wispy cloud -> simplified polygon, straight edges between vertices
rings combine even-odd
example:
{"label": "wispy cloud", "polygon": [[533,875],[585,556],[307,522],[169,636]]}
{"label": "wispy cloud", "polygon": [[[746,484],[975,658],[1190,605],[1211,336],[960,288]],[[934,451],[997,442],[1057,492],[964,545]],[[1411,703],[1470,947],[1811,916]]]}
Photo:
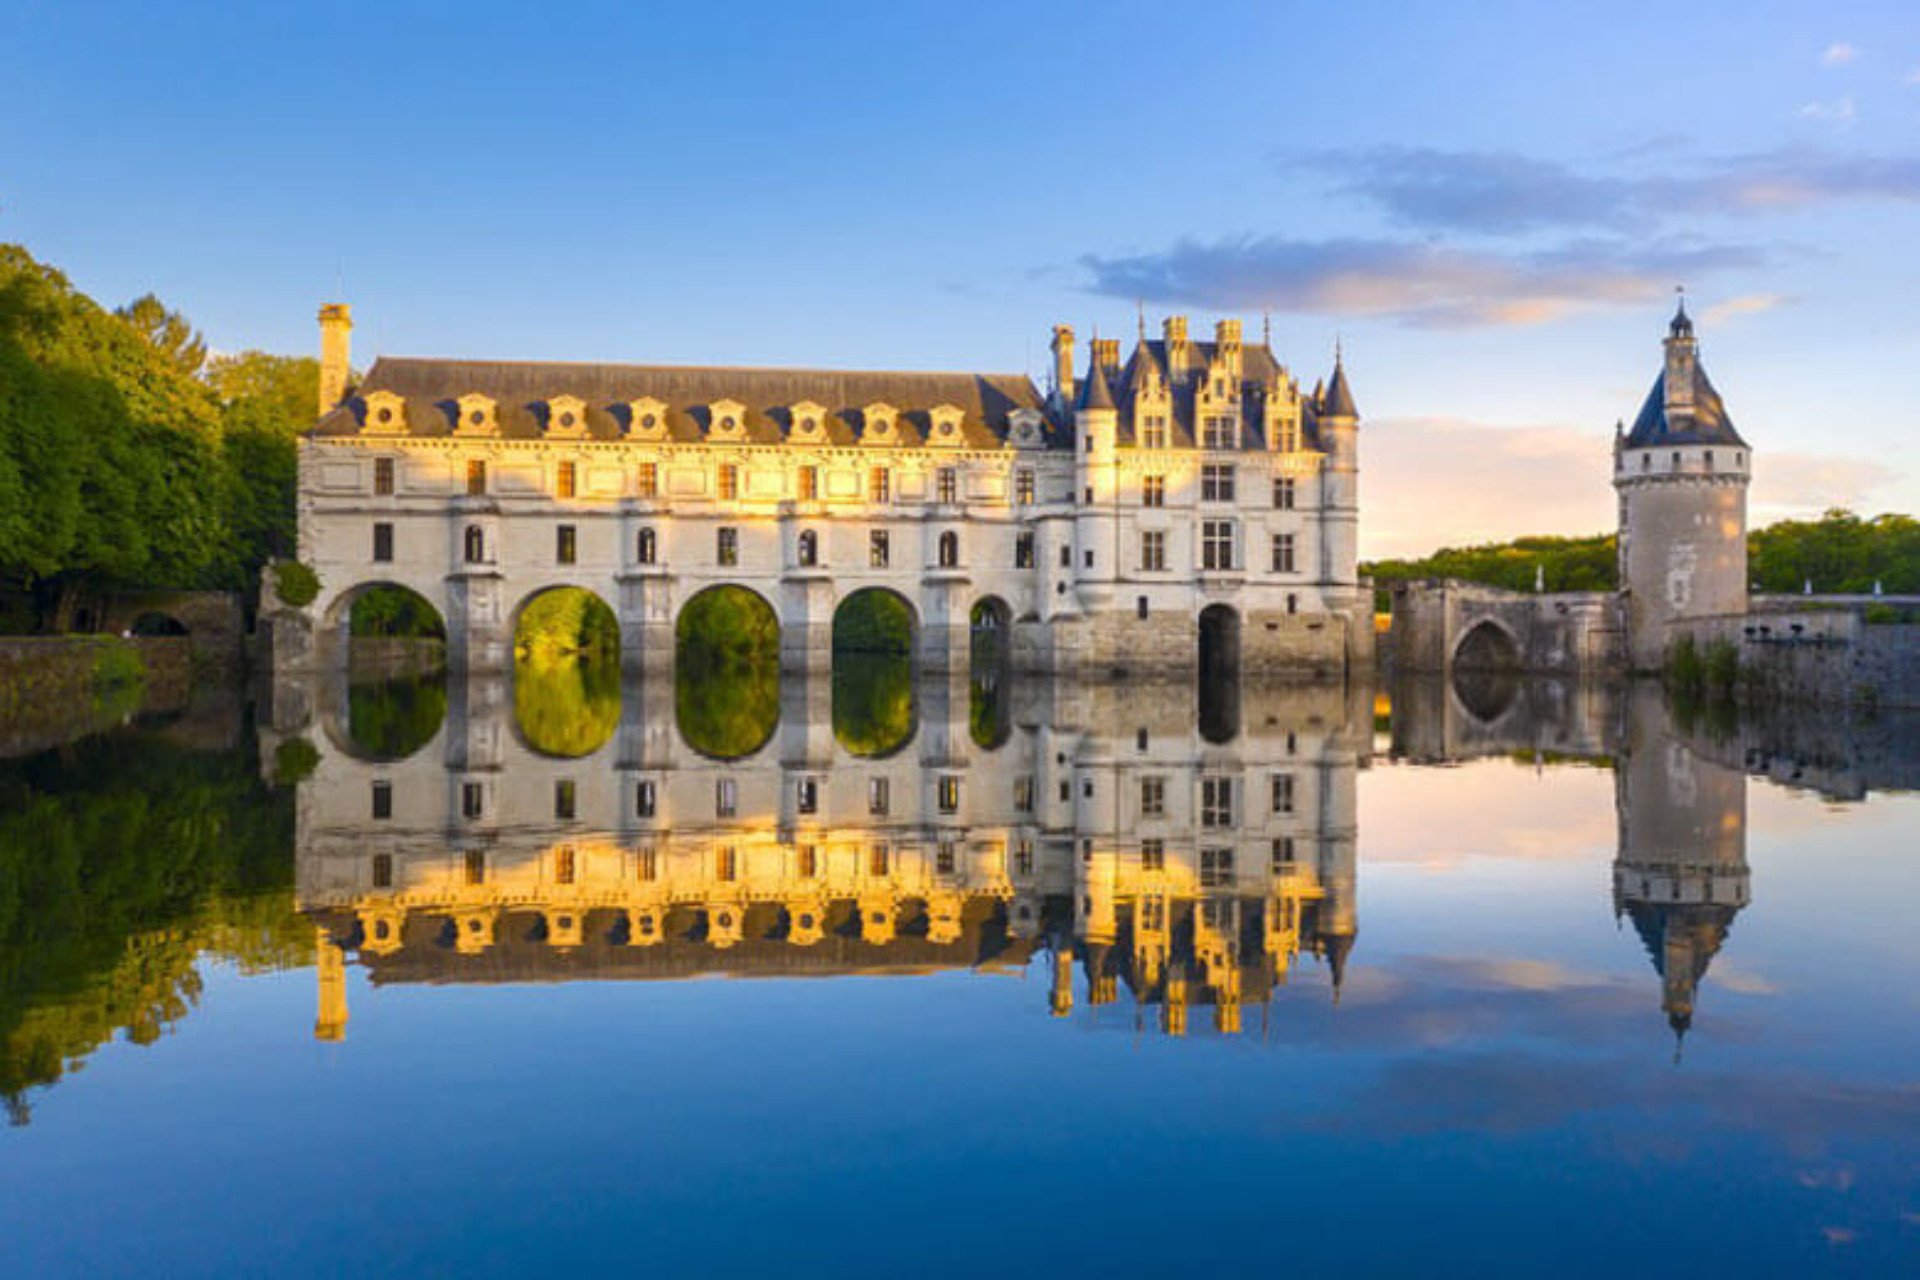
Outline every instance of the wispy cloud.
{"label": "wispy cloud", "polygon": [[1736,296],[1714,304],[1706,308],[1701,317],[1708,323],[1716,327],[1720,324],[1737,316],[1765,312],[1788,304],[1792,300],[1785,294],[1764,292]]}
{"label": "wispy cloud", "polygon": [[1856,60],[1859,55],[1859,49],[1850,42],[1837,41],[1830,44],[1821,54],[1820,61],[1823,66],[1833,68],[1845,65]]}
{"label": "wispy cloud", "polygon": [[1856,120],[1856,107],[1852,97],[1842,97],[1831,101],[1814,101],[1803,105],[1798,113],[1801,118],[1837,125],[1849,125]]}
{"label": "wispy cloud", "polygon": [[1389,317],[1423,327],[1447,328],[1536,324],[1600,305],[1639,305],[1664,295],[1675,279],[1697,279],[1726,270],[1767,265],[1771,256],[1756,247],[1664,241],[1580,240],[1542,251],[1511,253],[1380,239],[1307,240],[1249,237],[1211,242],[1184,240],[1167,250],[1127,256],[1085,256],[1092,292],[1114,297],[1225,310],[1252,309]]}
{"label": "wispy cloud", "polygon": [[1872,506],[1871,494],[1900,479],[1900,473],[1880,462],[1826,453],[1815,455],[1767,451],[1756,454],[1751,524],[1755,527],[1781,519],[1808,518],[1835,506],[1860,510]]}

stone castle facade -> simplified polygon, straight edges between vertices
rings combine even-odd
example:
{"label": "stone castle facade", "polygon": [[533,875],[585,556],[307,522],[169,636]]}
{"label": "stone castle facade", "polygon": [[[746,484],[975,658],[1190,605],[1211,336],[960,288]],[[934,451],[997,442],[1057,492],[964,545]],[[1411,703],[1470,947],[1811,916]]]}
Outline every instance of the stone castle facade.
{"label": "stone castle facade", "polygon": [[299,551],[324,583],[320,598],[301,612],[313,645],[276,644],[280,661],[325,657],[361,592],[389,582],[419,593],[443,615],[456,663],[489,670],[509,663],[517,611],[544,589],[582,586],[606,600],[620,621],[624,653],[645,665],[668,657],[679,612],[699,592],[725,584],[755,591],[779,618],[784,663],[798,668],[827,660],[835,611],[855,592],[878,587],[912,607],[923,663],[963,663],[972,630],[1007,628],[1017,664],[1092,675],[1194,668],[1203,647],[1248,669],[1340,673],[1372,662],[1371,593],[1358,577],[1358,410],[1339,360],[1327,385],[1306,392],[1265,342],[1246,344],[1238,321],[1221,320],[1209,342],[1192,338],[1181,316],[1122,360],[1118,341],[1096,338],[1082,368],[1070,328],[1054,330],[1052,385],[1044,393],[1025,375],[379,359],[359,384],[350,386],[347,307],[322,308],[321,416],[302,442],[299,472]]}

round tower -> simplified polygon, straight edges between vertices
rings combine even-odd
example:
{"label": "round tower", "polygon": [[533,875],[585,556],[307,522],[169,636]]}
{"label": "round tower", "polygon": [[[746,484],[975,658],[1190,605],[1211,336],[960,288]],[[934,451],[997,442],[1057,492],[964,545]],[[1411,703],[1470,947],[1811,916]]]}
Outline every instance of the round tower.
{"label": "round tower", "polygon": [[1682,303],[1670,325],[1663,368],[1630,430],[1616,430],[1614,483],[1619,497],[1618,564],[1630,660],[1634,670],[1655,670],[1663,665],[1678,622],[1746,612],[1749,603],[1745,513],[1752,452],[1735,428],[1699,360],[1693,324]]}

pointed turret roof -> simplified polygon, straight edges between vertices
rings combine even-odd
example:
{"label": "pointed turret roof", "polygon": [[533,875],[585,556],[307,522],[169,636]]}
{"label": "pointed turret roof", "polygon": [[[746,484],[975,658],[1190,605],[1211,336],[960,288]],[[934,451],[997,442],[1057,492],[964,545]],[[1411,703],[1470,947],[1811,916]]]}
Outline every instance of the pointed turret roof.
{"label": "pointed turret roof", "polygon": [[1336,355],[1336,362],[1331,381],[1326,389],[1321,410],[1322,416],[1338,416],[1358,419],[1358,415],[1341,358]]}
{"label": "pointed turret roof", "polygon": [[1078,408],[1082,410],[1115,410],[1116,406],[1109,380],[1109,371],[1101,366],[1097,357],[1090,364],[1087,376],[1084,381]]}
{"label": "pointed turret roof", "polygon": [[1135,391],[1143,389],[1157,379],[1163,386],[1165,382],[1164,373],[1149,344],[1144,339],[1138,343],[1132,363],[1131,384]]}

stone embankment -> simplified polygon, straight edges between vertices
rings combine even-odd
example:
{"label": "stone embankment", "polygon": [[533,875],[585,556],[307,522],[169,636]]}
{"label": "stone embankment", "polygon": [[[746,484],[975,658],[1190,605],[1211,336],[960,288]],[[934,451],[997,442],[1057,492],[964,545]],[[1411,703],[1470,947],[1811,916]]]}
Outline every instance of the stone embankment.
{"label": "stone embankment", "polygon": [[169,711],[185,707],[192,689],[194,669],[189,641],[183,637],[126,638],[86,635],[35,637],[0,637],[0,758],[20,756],[44,750],[111,726],[137,711]]}

